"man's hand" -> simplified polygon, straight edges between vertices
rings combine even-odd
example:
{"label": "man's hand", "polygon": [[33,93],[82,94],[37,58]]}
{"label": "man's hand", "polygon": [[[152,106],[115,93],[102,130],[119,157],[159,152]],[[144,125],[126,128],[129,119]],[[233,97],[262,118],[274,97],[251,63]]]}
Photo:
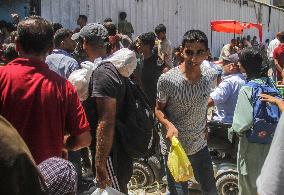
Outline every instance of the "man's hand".
{"label": "man's hand", "polygon": [[260,94],[261,100],[262,101],[268,102],[273,104],[277,105],[278,101],[282,101],[278,98],[276,98],[272,96],[265,94]]}
{"label": "man's hand", "polygon": [[170,139],[171,141],[173,137],[173,136],[178,137],[178,130],[172,125],[167,129],[167,133],[166,138]]}
{"label": "man's hand", "polygon": [[282,113],[284,110],[284,101],[281,99],[265,94],[261,94],[260,97],[261,97],[261,101],[269,102],[276,105],[280,110]]}
{"label": "man's hand", "polygon": [[101,189],[105,189],[107,185],[108,186],[112,187],[111,182],[108,176],[106,165],[103,166],[100,166],[96,167],[96,181],[98,186],[97,187]]}

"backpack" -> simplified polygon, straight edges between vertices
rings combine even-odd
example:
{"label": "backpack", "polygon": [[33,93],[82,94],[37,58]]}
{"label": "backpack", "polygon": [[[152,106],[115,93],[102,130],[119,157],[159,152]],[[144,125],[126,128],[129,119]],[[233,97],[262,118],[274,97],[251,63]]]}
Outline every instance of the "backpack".
{"label": "backpack", "polygon": [[[123,110],[121,115],[124,115],[121,117],[116,119],[116,136],[118,136],[119,140],[128,156],[132,158],[147,158],[153,156],[159,148],[158,122],[154,114],[149,105],[148,99],[140,87],[133,82],[129,77],[133,72],[136,66],[133,65],[133,56],[124,51],[128,49],[120,49],[118,53],[103,61],[97,66],[97,68],[107,62],[111,63],[115,67],[117,71],[124,79],[126,88],[125,92]],[[89,87],[88,91],[90,96],[92,92],[91,82],[89,83]]]}
{"label": "backpack", "polygon": [[268,85],[268,80],[266,84],[258,84],[254,82],[251,81],[246,84],[243,86],[248,86],[253,88],[252,100],[253,112],[253,125],[251,129],[246,132],[246,135],[248,142],[254,143],[265,144],[269,144],[271,143],[281,114],[279,109],[276,105],[262,101],[260,99],[259,95],[263,93],[271,95],[278,98],[281,98],[281,96],[276,88],[272,87]]}
{"label": "backpack", "polygon": [[126,88],[126,92],[124,100],[124,105],[123,118],[118,119],[116,122],[116,128],[125,151],[132,158],[146,158],[150,157],[155,154],[158,149],[159,142],[158,127],[158,123],[153,112],[150,107],[147,98],[144,93],[139,86],[132,81],[128,78],[125,78]]}

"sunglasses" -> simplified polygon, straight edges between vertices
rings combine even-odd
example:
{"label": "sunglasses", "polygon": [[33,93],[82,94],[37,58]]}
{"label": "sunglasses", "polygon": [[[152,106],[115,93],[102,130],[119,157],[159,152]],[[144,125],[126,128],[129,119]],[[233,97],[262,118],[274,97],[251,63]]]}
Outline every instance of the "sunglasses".
{"label": "sunglasses", "polygon": [[186,55],[189,56],[195,56],[199,57],[205,54],[206,52],[206,50],[199,50],[196,52],[195,52],[192,50],[186,49],[188,50],[185,50]]}
{"label": "sunglasses", "polygon": [[239,66],[238,62],[234,62],[224,61],[223,64],[223,66],[230,65],[232,65]]}

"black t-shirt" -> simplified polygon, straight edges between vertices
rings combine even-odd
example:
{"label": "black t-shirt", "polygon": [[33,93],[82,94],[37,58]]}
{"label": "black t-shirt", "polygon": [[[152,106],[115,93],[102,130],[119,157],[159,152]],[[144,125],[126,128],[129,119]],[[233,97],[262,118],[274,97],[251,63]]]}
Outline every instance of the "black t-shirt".
{"label": "black t-shirt", "polygon": [[164,66],[160,66],[157,64],[158,56],[157,54],[153,54],[150,58],[146,59],[144,59],[141,69],[141,76],[142,88],[143,90],[146,94],[150,102],[151,109],[152,108],[154,108],[156,103],[157,89],[157,83],[159,78],[162,73]]}
{"label": "black t-shirt", "polygon": [[124,98],[126,89],[125,78],[120,75],[116,69],[112,64],[108,62],[98,66],[94,71],[91,78],[89,92],[90,90],[90,97],[83,103],[86,111],[88,120],[90,124],[94,136],[97,126],[98,115],[95,100],[96,97],[109,97],[117,99],[117,105],[116,109],[117,117],[119,117],[122,115]]}

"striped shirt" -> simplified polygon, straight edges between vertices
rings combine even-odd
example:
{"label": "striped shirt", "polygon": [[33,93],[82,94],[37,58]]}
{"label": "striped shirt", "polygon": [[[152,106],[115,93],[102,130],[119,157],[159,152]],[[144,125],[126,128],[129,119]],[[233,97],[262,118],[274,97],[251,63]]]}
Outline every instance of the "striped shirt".
{"label": "striped shirt", "polygon": [[[210,67],[208,62],[204,61],[201,66],[201,72],[202,76],[198,82],[193,84],[186,80],[178,67],[173,68],[166,73],[161,75],[158,82],[157,89],[157,97],[158,101],[162,103],[166,103],[165,113],[169,120],[172,122],[179,132],[179,139],[186,153],[189,155],[195,154],[206,146],[207,146],[207,143],[204,132],[206,123],[206,114],[208,99],[210,93],[212,88],[213,82],[217,76],[217,71]],[[163,131],[165,136],[166,131]],[[169,141],[167,145],[169,146]]]}

